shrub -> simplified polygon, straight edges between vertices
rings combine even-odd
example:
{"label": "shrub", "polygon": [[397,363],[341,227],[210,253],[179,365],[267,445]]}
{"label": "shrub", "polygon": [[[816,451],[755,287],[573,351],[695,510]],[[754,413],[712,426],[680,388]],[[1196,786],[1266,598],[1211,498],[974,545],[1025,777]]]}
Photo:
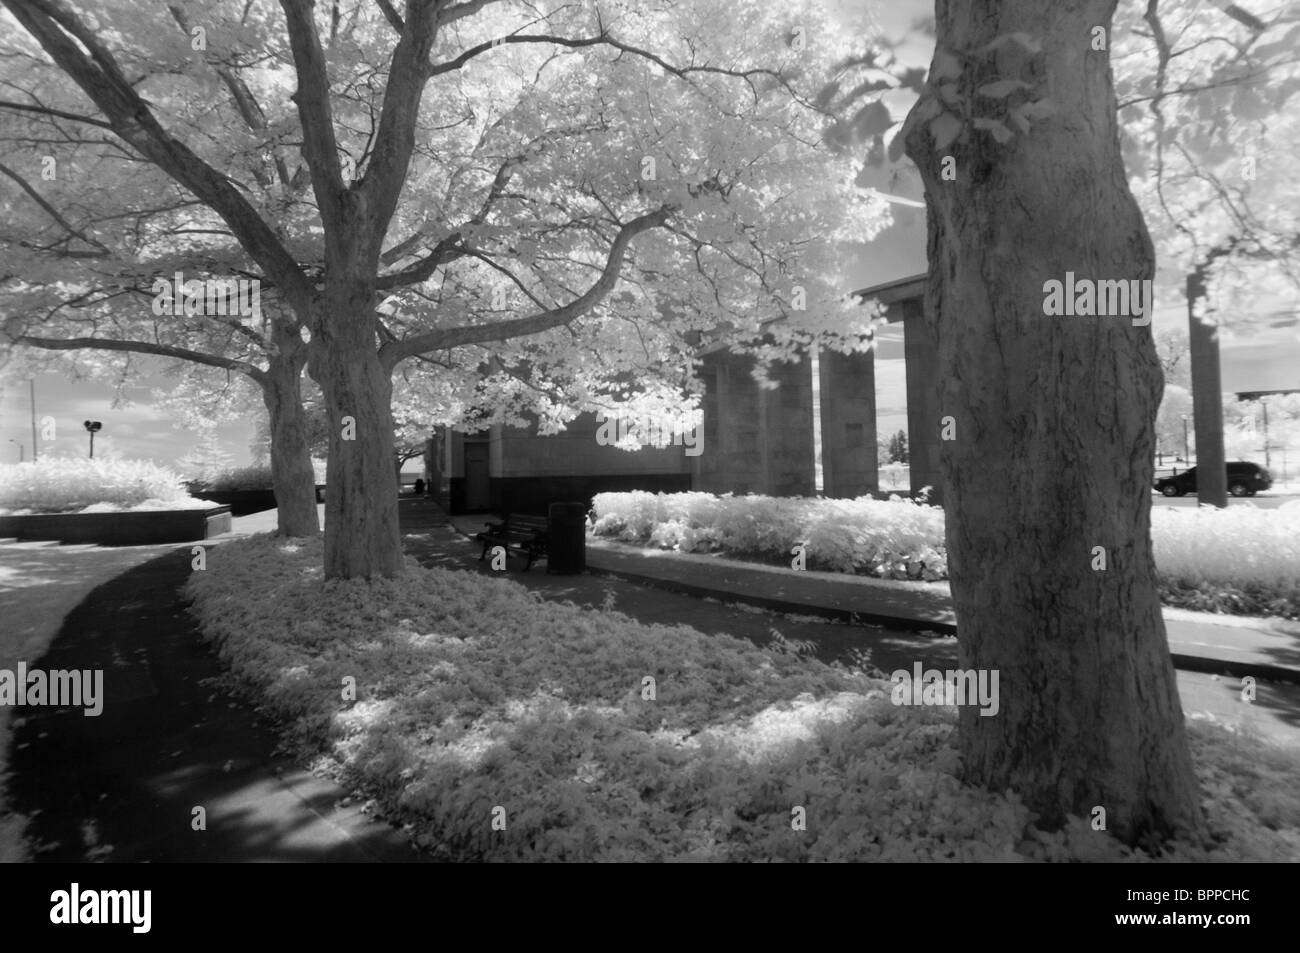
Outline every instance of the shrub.
{"label": "shrub", "polygon": [[45,458],[38,461],[0,466],[0,506],[6,510],[36,513],[75,513],[90,507],[105,508],[189,503],[191,499],[176,473],[149,461],[133,460],[102,460],[67,458]]}
{"label": "shrub", "polygon": [[[231,492],[249,490],[269,490],[273,488],[272,472],[269,464],[255,464],[244,467],[227,469],[219,472],[206,481],[202,481],[197,485],[201,492]],[[323,483],[325,476],[325,461],[312,459],[315,483]]]}
{"label": "shrub", "polygon": [[1300,618],[1300,502],[1290,502],[1275,510],[1235,504],[1225,509],[1209,508],[1154,507],[1152,517],[1153,548],[1163,597],[1167,603],[1198,611],[1258,614]]}
{"label": "shrub", "polygon": [[1193,588],[1206,583],[1221,587],[1261,587],[1300,596],[1300,502],[1293,502],[1273,510],[1238,504],[1222,509],[1211,507],[1152,507],[1152,533],[1155,558],[1161,579],[1174,586]]}
{"label": "shrub", "polygon": [[[593,504],[595,534],[685,552],[714,550],[789,565],[793,546],[805,545],[809,567],[897,579],[936,580],[947,578],[943,509],[895,497],[883,502],[866,496],[855,500],[716,495],[695,492],[668,494],[639,491],[597,494]],[[1272,510],[1237,503],[1227,509],[1152,507],[1152,540],[1161,593],[1167,603],[1203,611],[1269,614],[1300,618],[1300,501]]]}
{"label": "shrub", "polygon": [[883,501],[868,497],[851,500],[715,495],[695,492],[667,494],[636,491],[598,494],[594,500],[594,533],[686,552],[714,550],[763,558],[789,565],[795,545],[804,545],[809,567],[899,579],[936,580],[946,578],[947,567],[943,541],[943,510],[898,497]]}
{"label": "shrub", "polygon": [[[955,708],[894,707],[887,682],[784,651],[769,651],[726,635],[707,636],[685,625],[644,624],[617,613],[547,601],[513,581],[412,565],[394,580],[324,582],[320,539],[292,543],[264,536],[218,546],[186,585],[199,623],[260,709],[279,719],[283,736],[300,752],[373,800],[375,809],[441,860],[627,861],[632,860],[834,861],[861,860],[1146,860],[1077,817],[1056,834],[1038,832],[1019,798],[961,784]],[[1243,739],[1208,731],[1194,735],[1211,828],[1222,837],[1211,846],[1174,845],[1171,860],[1295,860],[1300,854],[1300,794],[1292,782],[1298,764],[1294,752],[1269,753]],[[793,806],[806,809],[807,830],[792,830]],[[644,696],[644,676],[655,677],[657,698]],[[355,679],[355,701],[342,696],[348,677]],[[499,807],[507,828],[492,828]]]}

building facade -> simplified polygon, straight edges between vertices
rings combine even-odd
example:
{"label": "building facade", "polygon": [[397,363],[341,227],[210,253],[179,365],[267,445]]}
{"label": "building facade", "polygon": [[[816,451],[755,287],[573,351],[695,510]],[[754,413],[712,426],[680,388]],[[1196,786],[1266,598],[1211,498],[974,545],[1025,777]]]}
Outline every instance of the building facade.
{"label": "building facade", "polygon": [[[815,362],[809,357],[775,366],[768,376],[780,386],[764,389],[753,376],[754,359],[721,349],[703,355],[703,426],[697,434],[698,446],[643,447],[632,453],[598,441],[599,423],[593,414],[583,414],[558,435],[539,436],[530,429],[499,426],[477,435],[441,428],[430,441],[425,457],[428,486],[452,512],[545,512],[550,502],[589,501],[596,493],[631,490],[809,496],[816,494],[816,431],[821,431],[822,495],[844,498],[879,494],[874,353],[821,352]],[[858,296],[881,303],[890,323],[903,323],[911,492],[931,487],[931,500],[941,500],[938,466],[939,418],[935,353],[922,325],[924,274],[865,289]]]}

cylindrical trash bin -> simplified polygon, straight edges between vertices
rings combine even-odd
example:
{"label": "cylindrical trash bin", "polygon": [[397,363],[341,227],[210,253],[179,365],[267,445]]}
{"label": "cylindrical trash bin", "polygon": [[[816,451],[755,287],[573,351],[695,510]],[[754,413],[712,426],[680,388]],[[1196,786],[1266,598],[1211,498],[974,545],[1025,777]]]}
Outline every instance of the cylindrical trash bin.
{"label": "cylindrical trash bin", "polygon": [[547,553],[547,573],[573,574],[585,572],[586,504],[581,502],[559,502],[549,504],[549,533]]}

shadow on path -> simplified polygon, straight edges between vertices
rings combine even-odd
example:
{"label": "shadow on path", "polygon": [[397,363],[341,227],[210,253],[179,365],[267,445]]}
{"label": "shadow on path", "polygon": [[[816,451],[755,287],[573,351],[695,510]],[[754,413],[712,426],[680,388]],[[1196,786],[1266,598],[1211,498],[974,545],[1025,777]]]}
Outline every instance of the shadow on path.
{"label": "shadow on path", "polygon": [[[80,708],[27,707],[15,711],[9,791],[12,808],[30,818],[27,833],[38,861],[403,861],[417,858],[395,830],[362,814],[358,808],[337,806],[343,791],[274,756],[276,735],[254,712],[213,684],[224,668],[200,635],[179,591],[191,569],[188,546],[134,568],[92,591],[67,617],[47,653],[28,668],[103,670],[103,712],[88,718]],[[206,831],[192,829],[196,806],[206,811]]]}

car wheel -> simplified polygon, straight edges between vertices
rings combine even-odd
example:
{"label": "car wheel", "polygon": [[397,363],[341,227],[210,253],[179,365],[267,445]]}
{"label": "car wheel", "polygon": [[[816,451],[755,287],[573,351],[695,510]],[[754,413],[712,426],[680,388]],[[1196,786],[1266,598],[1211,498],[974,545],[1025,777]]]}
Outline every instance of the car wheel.
{"label": "car wheel", "polygon": [[1182,495],[1177,487],[1171,484],[1167,484],[1159,491],[1166,497],[1173,497]]}
{"label": "car wheel", "polygon": [[1250,491],[1244,484],[1238,483],[1233,483],[1229,488],[1230,494],[1235,497],[1242,497],[1250,495]]}

